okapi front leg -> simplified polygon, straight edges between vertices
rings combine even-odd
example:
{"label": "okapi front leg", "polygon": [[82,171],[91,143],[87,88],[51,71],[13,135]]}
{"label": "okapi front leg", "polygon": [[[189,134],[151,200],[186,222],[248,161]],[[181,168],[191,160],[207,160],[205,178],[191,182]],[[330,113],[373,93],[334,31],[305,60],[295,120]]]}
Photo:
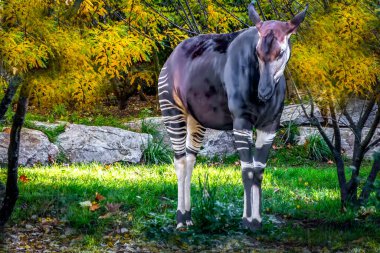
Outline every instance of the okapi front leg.
{"label": "okapi front leg", "polygon": [[275,136],[275,133],[272,129],[267,132],[262,130],[257,130],[257,136],[255,144],[255,149],[253,163],[253,173],[248,175],[247,175],[252,185],[251,191],[253,204],[252,207],[252,220],[257,221],[260,225],[262,220],[260,212],[261,212],[262,196],[262,191],[261,187],[263,176],[264,171],[267,162],[270,149],[272,145],[273,140]]}
{"label": "okapi front leg", "polygon": [[238,127],[243,128],[243,126],[235,124],[234,129],[235,144],[236,146],[240,157],[242,172],[242,176],[244,188],[244,200],[243,221],[243,225],[251,230],[257,229],[261,224],[261,217],[257,215],[257,211],[260,207],[260,186],[259,182],[255,179],[255,171],[252,152],[252,131],[251,125],[245,121],[241,121],[242,125],[245,125],[244,129],[237,129]]}

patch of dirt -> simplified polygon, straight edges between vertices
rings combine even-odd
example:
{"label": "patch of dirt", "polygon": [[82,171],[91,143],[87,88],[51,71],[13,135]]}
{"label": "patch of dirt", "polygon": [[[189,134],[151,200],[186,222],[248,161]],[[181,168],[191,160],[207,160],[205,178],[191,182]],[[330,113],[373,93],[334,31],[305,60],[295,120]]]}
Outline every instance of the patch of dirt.
{"label": "patch of dirt", "polygon": [[[114,117],[123,119],[124,118],[137,118],[143,116],[159,116],[160,112],[158,100],[157,96],[146,96],[147,100],[146,101],[142,101],[139,96],[134,96],[129,99],[128,104],[126,109],[122,110],[119,109],[118,106],[112,105],[108,105],[102,104],[95,106],[95,109],[90,109],[90,111],[79,111],[81,110],[75,111],[82,117],[87,117],[93,115],[113,116]],[[28,111],[34,114],[38,114],[47,116],[51,114],[51,110],[46,111],[42,111],[42,110],[34,106],[29,106]]]}
{"label": "patch of dirt", "polygon": [[[249,233],[239,232],[235,232],[229,235],[217,235],[211,234],[200,241],[197,241],[197,234],[188,234],[176,231],[173,226],[170,230],[170,237],[159,241],[146,238],[142,235],[137,237],[131,234],[128,228],[116,228],[104,234],[99,241],[89,243],[91,244],[86,246],[86,235],[80,233],[67,225],[66,221],[61,221],[54,218],[40,218],[33,216],[30,220],[21,222],[16,225],[6,227],[5,232],[0,234],[5,235],[2,241],[0,235],[0,252],[107,252],[304,252],[330,252],[331,249],[320,246],[302,245],[296,242],[271,240],[265,236]],[[346,252],[351,249],[346,244],[342,252]],[[306,225],[307,226],[311,225],[314,221]]]}
{"label": "patch of dirt", "polygon": [[139,117],[142,112],[143,114],[145,109],[145,113],[149,113],[152,115],[146,115],[149,116],[156,116],[160,115],[160,112],[158,100],[157,96],[146,96],[147,100],[148,101],[141,101],[139,96],[135,96],[130,98],[127,108],[123,110],[121,110],[116,106],[114,106],[104,107],[105,116],[107,114],[121,118],[135,118]]}

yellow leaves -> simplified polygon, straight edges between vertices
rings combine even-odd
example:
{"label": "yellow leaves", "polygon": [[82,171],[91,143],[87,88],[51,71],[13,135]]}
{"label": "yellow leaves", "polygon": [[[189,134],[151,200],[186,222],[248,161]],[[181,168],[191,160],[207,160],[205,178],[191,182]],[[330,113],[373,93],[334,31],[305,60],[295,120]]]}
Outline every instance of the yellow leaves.
{"label": "yellow leaves", "polygon": [[343,4],[337,3],[332,5],[332,11],[327,14],[313,19],[311,28],[304,37],[302,41],[298,41],[293,48],[292,58],[289,65],[295,78],[299,84],[305,85],[314,93],[316,98],[323,102],[327,94],[333,94],[337,97],[342,98],[351,94],[363,96],[369,96],[373,91],[373,85],[379,72],[379,58],[368,50],[372,47],[370,31],[372,30],[370,19],[376,17],[369,15],[368,10],[362,9],[360,5],[352,4]]}
{"label": "yellow leaves", "polygon": [[106,14],[107,14],[107,9],[106,11],[104,1],[96,0],[83,0],[77,13],[81,18],[86,20],[88,21],[92,21],[92,19],[96,18],[96,15],[103,16]]}
{"label": "yellow leaves", "polygon": [[96,64],[98,72],[102,75],[111,78],[115,77],[120,78],[122,72],[127,72],[129,67],[139,62],[149,61],[149,54],[152,53],[154,46],[152,41],[143,39],[139,36],[137,36],[132,33],[125,34],[122,28],[118,27],[108,27],[108,29],[104,31],[94,31],[91,36],[91,42],[92,46],[91,53],[94,58],[94,63]]}
{"label": "yellow leaves", "polygon": [[49,52],[47,46],[43,44],[37,43],[32,40],[25,40],[21,38],[18,33],[5,33],[0,35],[0,43],[3,45],[0,52],[3,60],[8,69],[22,72],[26,72],[31,69],[40,68],[46,68],[46,62],[49,57]]}

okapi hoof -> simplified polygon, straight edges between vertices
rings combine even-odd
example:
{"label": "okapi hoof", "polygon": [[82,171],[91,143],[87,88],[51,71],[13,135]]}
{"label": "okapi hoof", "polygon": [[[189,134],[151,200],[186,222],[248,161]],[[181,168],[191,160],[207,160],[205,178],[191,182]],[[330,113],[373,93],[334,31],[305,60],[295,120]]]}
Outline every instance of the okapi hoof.
{"label": "okapi hoof", "polygon": [[243,227],[244,227],[252,231],[256,231],[262,227],[262,223],[260,222],[256,219],[252,219],[252,221],[250,221],[246,218],[243,218],[242,221]]}
{"label": "okapi hoof", "polygon": [[183,213],[179,210],[177,210],[176,218],[177,222],[177,229],[181,229],[180,230],[186,227],[194,225],[191,219],[191,211],[185,211],[185,213]]}

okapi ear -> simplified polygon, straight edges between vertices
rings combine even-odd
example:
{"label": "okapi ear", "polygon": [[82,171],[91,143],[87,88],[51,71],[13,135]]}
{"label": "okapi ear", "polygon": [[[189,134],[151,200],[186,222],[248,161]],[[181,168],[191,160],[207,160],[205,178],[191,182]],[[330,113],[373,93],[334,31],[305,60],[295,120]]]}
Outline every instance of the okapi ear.
{"label": "okapi ear", "polygon": [[301,23],[302,23],[305,18],[307,10],[308,10],[309,4],[307,4],[304,10],[296,15],[289,23],[290,23],[290,29],[288,33],[296,33],[297,29]]}
{"label": "okapi ear", "polygon": [[262,24],[262,22],[259,15],[255,9],[254,7],[254,3],[252,2],[251,2],[248,7],[248,11],[249,17],[250,19],[257,28],[259,30]]}

